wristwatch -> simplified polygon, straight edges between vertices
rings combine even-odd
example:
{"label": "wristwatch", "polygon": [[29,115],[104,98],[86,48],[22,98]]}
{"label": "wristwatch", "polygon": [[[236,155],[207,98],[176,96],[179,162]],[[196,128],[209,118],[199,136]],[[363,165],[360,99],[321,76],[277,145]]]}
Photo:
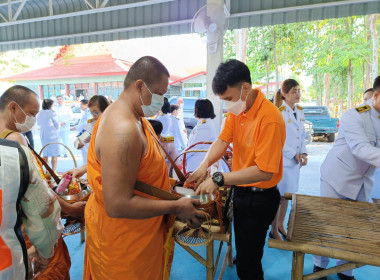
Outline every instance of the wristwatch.
{"label": "wristwatch", "polygon": [[212,177],[212,181],[220,187],[224,185],[224,177],[223,173],[219,172],[215,172]]}

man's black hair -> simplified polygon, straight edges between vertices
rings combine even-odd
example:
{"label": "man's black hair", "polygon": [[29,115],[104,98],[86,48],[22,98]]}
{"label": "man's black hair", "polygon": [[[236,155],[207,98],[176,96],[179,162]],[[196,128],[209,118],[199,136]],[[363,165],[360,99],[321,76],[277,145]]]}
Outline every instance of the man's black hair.
{"label": "man's black hair", "polygon": [[214,108],[213,105],[210,100],[206,99],[198,99],[195,103],[194,113],[195,117],[200,118],[209,118],[214,119],[216,116],[214,112]]}
{"label": "man's black hair", "polygon": [[172,105],[170,105],[170,113],[173,113],[173,111],[178,110],[179,110],[179,106],[174,104]]}
{"label": "man's black hair", "polygon": [[380,76],[377,76],[374,81],[373,86],[373,90],[376,91],[380,91]]}
{"label": "man's black hair", "polygon": [[124,81],[124,89],[128,88],[132,83],[140,79],[144,81],[149,88],[156,83],[160,82],[162,78],[162,75],[170,76],[170,75],[166,67],[157,59],[153,57],[149,56],[144,56],[139,59],[133,64],[129,70],[127,75]]}
{"label": "man's black hair", "polygon": [[251,79],[250,72],[248,68],[245,64],[238,60],[232,59],[220,64],[216,71],[215,75],[212,82],[212,89],[215,95],[222,95],[226,91],[228,86],[233,87],[245,82],[252,84]]}
{"label": "man's black hair", "polygon": [[148,119],[148,120],[152,126],[157,136],[161,136],[159,135],[161,134],[163,130],[163,126],[161,122],[158,120]]}
{"label": "man's black hair", "polygon": [[81,102],[80,103],[84,105],[87,105],[88,103],[88,99],[83,99],[79,101]]}
{"label": "man's black hair", "polygon": [[167,98],[165,96],[164,99],[164,103],[161,109],[162,113],[166,114],[170,113],[170,104]]}
{"label": "man's black hair", "polygon": [[42,103],[42,109],[45,110],[50,110],[54,102],[52,99],[44,99]]}
{"label": "man's black hair", "polygon": [[24,86],[18,85],[16,85],[11,87],[4,92],[0,98],[0,111],[4,111],[4,110],[9,103],[13,101],[16,102],[22,109],[29,101],[29,99],[31,95],[38,96],[35,92],[28,88]]}

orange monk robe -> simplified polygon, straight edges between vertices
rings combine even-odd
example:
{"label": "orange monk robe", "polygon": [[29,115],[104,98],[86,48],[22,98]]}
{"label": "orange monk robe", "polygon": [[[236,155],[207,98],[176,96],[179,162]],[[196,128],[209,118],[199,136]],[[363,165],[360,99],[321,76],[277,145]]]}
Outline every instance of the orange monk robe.
{"label": "orange monk robe", "polygon": [[[126,279],[130,280],[163,279],[164,253],[164,242],[166,226],[162,216],[146,219],[133,219],[111,218],[105,212],[102,190],[101,165],[95,154],[95,136],[98,130],[99,120],[94,127],[88,153],[88,163],[87,170],[89,181],[93,191],[88,201],[85,209],[86,231],[86,237],[83,279],[106,280]],[[141,159],[137,179],[138,180],[165,190],[169,190],[169,178],[164,157],[158,144],[153,138],[148,128],[153,129],[146,119],[142,118],[143,129],[147,138],[148,148],[147,154]],[[137,191],[137,195],[145,196]]]}
{"label": "orange monk robe", "polygon": [[[49,263],[47,268],[42,275],[33,279],[40,280],[70,280],[70,276],[69,272],[71,264],[70,256],[66,245],[61,236],[58,240],[57,246],[54,250],[54,254],[52,258],[49,259]],[[24,237],[26,244],[27,248],[30,248],[32,245],[24,233]]]}

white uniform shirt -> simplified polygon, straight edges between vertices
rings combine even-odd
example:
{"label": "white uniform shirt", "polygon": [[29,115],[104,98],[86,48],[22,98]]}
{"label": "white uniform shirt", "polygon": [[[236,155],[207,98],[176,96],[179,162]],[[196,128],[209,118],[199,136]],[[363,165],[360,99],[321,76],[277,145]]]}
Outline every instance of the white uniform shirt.
{"label": "white uniform shirt", "polygon": [[[300,155],[300,154],[307,153],[306,149],[305,140],[306,133],[304,127],[305,118],[303,108],[297,105],[296,105],[294,111],[285,101],[280,108],[286,127],[286,138],[283,150],[283,176],[281,180],[278,185],[281,194],[282,196],[286,192],[294,193],[298,191],[300,170],[300,164],[295,161],[294,157],[296,153]],[[297,117],[293,114],[295,113]]]}
{"label": "white uniform shirt", "polygon": [[369,107],[362,106],[348,110],[342,116],[338,132],[338,136],[333,146],[327,155],[321,167],[321,179],[329,183],[334,190],[339,194],[350,199],[356,199],[362,187],[364,187],[365,196],[367,201],[373,188],[375,167],[380,167],[380,113],[371,107],[372,98],[365,103]]}
{"label": "white uniform shirt", "polygon": [[[213,120],[209,118],[205,119],[199,119],[197,125],[195,126],[190,134],[187,147],[188,148],[197,143],[202,142],[214,142],[217,138],[217,134],[215,124]],[[186,158],[186,171],[191,172],[197,169],[199,165],[204,158],[207,152],[193,152],[191,153],[187,153]],[[195,146],[190,150],[208,150],[211,145],[207,144],[200,144]]]}
{"label": "white uniform shirt", "polygon": [[180,152],[185,148],[185,144],[181,136],[179,119],[178,119],[174,116],[170,114],[165,114],[158,117],[156,118],[162,123],[163,127],[163,130],[161,134],[163,136],[172,136],[174,137],[174,141],[175,147],[178,152]]}
{"label": "white uniform shirt", "polygon": [[59,105],[55,106],[54,110],[57,114],[59,124],[63,123],[64,121],[65,125],[61,126],[61,131],[69,131],[70,129],[70,121],[72,117],[72,112],[70,108],[65,105],[60,106]]}

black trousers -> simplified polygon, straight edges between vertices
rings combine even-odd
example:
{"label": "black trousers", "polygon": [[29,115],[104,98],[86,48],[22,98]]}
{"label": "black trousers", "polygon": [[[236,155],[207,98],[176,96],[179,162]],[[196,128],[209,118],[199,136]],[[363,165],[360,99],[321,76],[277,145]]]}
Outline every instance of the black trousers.
{"label": "black trousers", "polygon": [[245,280],[263,280],[264,278],[261,261],[263,254],[263,248],[265,244],[266,235],[270,224],[271,224],[277,212],[280,201],[280,194],[277,188],[273,188],[263,192],[253,192],[249,190],[240,190],[234,189],[233,203],[235,240],[237,273],[239,278]]}

